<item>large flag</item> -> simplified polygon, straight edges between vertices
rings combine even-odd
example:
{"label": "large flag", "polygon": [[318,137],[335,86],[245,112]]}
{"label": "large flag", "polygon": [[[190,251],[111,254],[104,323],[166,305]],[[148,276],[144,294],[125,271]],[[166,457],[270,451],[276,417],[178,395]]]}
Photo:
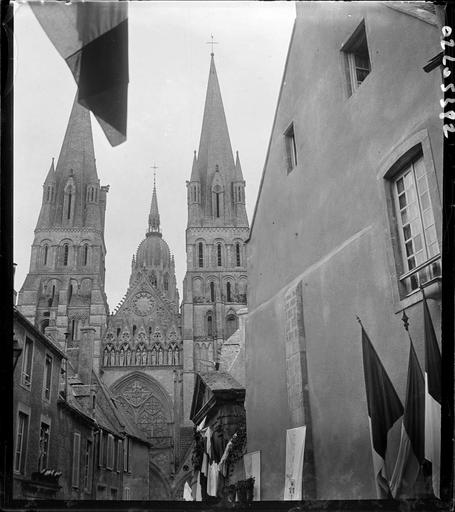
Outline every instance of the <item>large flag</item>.
{"label": "large flag", "polygon": [[288,429],[286,433],[286,451],[284,500],[302,500],[303,469],[305,440],[306,436],[306,425],[292,429]]}
{"label": "large flag", "polygon": [[416,484],[424,459],[425,413],[425,388],[424,377],[411,340],[410,345],[406,396],[404,415],[401,433],[400,446],[395,467],[390,484],[390,488],[394,498],[409,498],[416,497],[417,491]]}
{"label": "large flag", "polygon": [[385,465],[388,441],[388,433],[403,414],[403,406],[367,334],[362,325],[362,341],[364,372],[371,437],[373,461],[376,487],[379,498],[390,498],[389,476]]}
{"label": "large flag", "polygon": [[49,38],[68,65],[78,86],[78,102],[93,112],[111,145],[115,146],[126,140],[128,71],[128,1],[52,2],[32,1],[29,5]]}
{"label": "large flag", "polygon": [[441,356],[433,325],[425,297],[424,296],[423,301],[424,331],[425,341],[425,447],[424,451],[425,455],[425,459],[431,463],[433,491],[436,497],[440,498],[440,470],[441,418]]}

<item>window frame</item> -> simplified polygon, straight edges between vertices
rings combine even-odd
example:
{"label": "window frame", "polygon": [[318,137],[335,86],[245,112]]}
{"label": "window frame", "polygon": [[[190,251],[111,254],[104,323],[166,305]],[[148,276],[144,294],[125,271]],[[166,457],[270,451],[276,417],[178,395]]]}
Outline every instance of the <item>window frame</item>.
{"label": "window frame", "polygon": [[[29,434],[30,420],[30,410],[25,410],[19,406],[16,417],[16,424],[14,444],[14,450],[13,471],[15,474],[19,474],[23,475],[26,474],[27,457],[28,447]],[[21,445],[19,450],[18,447],[19,427],[21,423],[20,420],[21,416],[25,416],[26,420],[20,441]],[[18,454],[19,456],[18,462],[17,459]],[[17,468],[17,461],[19,466]]]}
{"label": "window frame", "polygon": [[[22,361],[21,378],[21,386],[31,392],[31,387],[33,375],[33,364],[34,356],[35,344],[33,339],[25,335],[24,349],[24,353]],[[29,375],[26,371],[26,367],[30,366],[29,371]]]}
{"label": "window frame", "polygon": [[401,313],[402,310],[420,302],[422,296],[419,289],[408,295],[404,293],[400,283],[404,270],[402,259],[394,201],[391,186],[392,180],[406,165],[410,161],[420,153],[423,154],[423,159],[428,181],[430,198],[435,222],[437,239],[441,249],[442,231],[442,172],[436,171],[433,155],[438,148],[432,148],[428,130],[424,128],[410,136],[392,148],[379,164],[377,174],[378,192],[383,198],[383,219],[384,231],[386,235],[387,259],[392,288],[393,307],[396,313]]}
{"label": "window frame", "polygon": [[[347,96],[351,97],[355,92],[363,83],[372,72],[372,68],[366,27],[364,18],[362,19],[348,39],[342,46],[340,51],[342,53],[346,87],[347,91]],[[362,57],[366,56],[368,61],[368,71],[360,83],[358,83],[357,69],[362,69],[357,65],[356,57]],[[359,51],[359,47],[363,48],[363,44],[366,47]]]}
{"label": "window frame", "polygon": [[[50,441],[51,424],[49,419],[45,417],[41,417],[40,425],[39,438],[39,470],[46,469],[49,463]],[[43,425],[47,427],[47,441],[46,450],[44,453],[46,458],[41,458],[41,444],[46,438],[46,437],[42,438]]]}
{"label": "window frame", "polygon": [[[42,397],[44,401],[51,402],[52,388],[53,366],[53,357],[46,350],[45,355],[44,369],[43,376],[43,384]],[[49,370],[47,364],[48,360],[50,360],[50,365]]]}

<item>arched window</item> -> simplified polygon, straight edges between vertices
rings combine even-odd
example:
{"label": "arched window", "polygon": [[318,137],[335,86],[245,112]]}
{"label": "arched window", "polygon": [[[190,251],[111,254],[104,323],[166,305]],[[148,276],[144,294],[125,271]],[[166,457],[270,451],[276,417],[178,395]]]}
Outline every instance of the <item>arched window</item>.
{"label": "arched window", "polygon": [[211,302],[215,302],[215,285],[213,281],[211,282],[210,283],[210,292]]}
{"label": "arched window", "polygon": [[240,249],[241,251],[240,244],[241,243],[236,243],[236,266],[241,266],[241,254]]}
{"label": "arched window", "polygon": [[237,330],[238,326],[238,321],[237,316],[233,314],[229,314],[226,319],[226,339],[228,338]]}
{"label": "arched window", "polygon": [[227,302],[231,302],[232,299],[231,294],[231,283],[229,282],[227,282],[226,287],[226,298]]}
{"label": "arched window", "polygon": [[168,291],[169,285],[169,277],[167,273],[164,276],[163,280],[164,290],[167,291]]}
{"label": "arched window", "polygon": [[47,243],[44,247],[43,262],[44,265],[47,265],[48,253],[48,246]]}
{"label": "arched window", "polygon": [[51,303],[52,303],[55,297],[55,286],[53,283],[52,288],[51,299]]}
{"label": "arched window", "polygon": [[137,328],[136,325],[133,325],[133,336],[135,336]]}
{"label": "arched window", "polygon": [[83,265],[86,266],[88,262],[88,244],[85,244],[83,250]]}
{"label": "arched window", "polygon": [[217,264],[220,268],[222,265],[222,248],[220,243],[218,243],[217,246]]}
{"label": "arched window", "polygon": [[69,245],[68,244],[64,244],[63,249],[63,265],[66,266],[68,265],[69,247]]}
{"label": "arched window", "polygon": [[208,337],[212,337],[213,335],[213,319],[211,314],[210,313],[207,317],[207,335]]}
{"label": "arched window", "polygon": [[72,283],[69,283],[68,292],[68,305],[71,301],[73,292],[73,287]]}
{"label": "arched window", "polygon": [[121,332],[121,328],[117,328],[116,334],[117,332],[117,337],[119,337]]}
{"label": "arched window", "polygon": [[198,245],[198,259],[199,267],[201,267],[202,268],[204,264],[203,251],[203,246],[202,242],[199,242]]}
{"label": "arched window", "polygon": [[156,275],[154,271],[152,271],[150,279],[151,279],[151,284],[156,287],[157,285],[157,279]]}

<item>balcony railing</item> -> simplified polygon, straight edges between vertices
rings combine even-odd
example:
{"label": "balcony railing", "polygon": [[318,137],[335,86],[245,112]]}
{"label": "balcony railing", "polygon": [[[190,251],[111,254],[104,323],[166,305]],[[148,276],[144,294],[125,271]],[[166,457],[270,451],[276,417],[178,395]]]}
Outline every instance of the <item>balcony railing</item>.
{"label": "balcony railing", "polygon": [[436,279],[441,277],[441,259],[440,255],[436,255],[420,265],[400,276],[399,278],[403,295],[406,296],[411,294],[428,283]]}

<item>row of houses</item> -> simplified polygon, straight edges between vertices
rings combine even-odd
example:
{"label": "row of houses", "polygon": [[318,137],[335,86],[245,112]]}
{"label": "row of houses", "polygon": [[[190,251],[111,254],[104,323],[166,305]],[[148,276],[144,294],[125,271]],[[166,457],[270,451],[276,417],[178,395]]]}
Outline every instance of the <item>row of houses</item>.
{"label": "row of houses", "polygon": [[14,414],[13,425],[14,443],[13,466],[13,496],[28,500],[38,499],[109,500],[143,500],[149,498],[148,465],[148,452],[150,444],[109,397],[102,383],[95,373],[91,372],[90,385],[84,384],[81,375],[74,370],[75,353],[72,361],[50,336],[44,334],[33,325],[15,308],[14,313],[14,332],[16,343],[22,350],[14,370]]}

